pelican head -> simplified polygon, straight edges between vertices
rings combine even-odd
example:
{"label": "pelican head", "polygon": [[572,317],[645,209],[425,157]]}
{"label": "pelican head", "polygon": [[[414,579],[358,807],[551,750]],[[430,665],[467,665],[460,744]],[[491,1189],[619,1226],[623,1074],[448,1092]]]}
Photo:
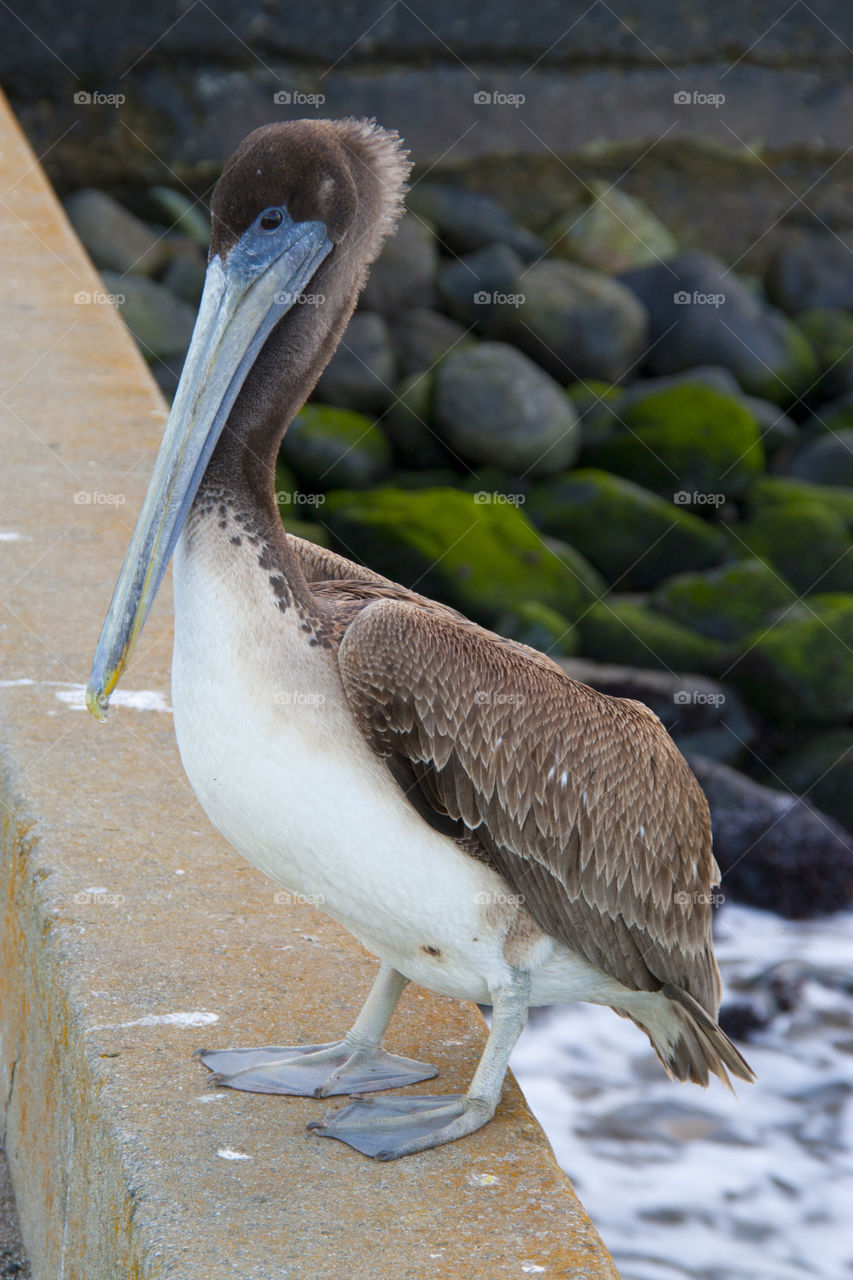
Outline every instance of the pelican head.
{"label": "pelican head", "polygon": [[[409,166],[397,136],[364,120],[290,122],[265,126],[248,135],[227,164],[211,198],[212,236],[205,284],[192,339],[146,495],[96,648],[86,697],[88,709],[100,720],[138,639],[206,469],[227,426],[237,434],[258,417],[257,400],[273,399],[261,416],[276,450],[293,405],[282,392],[281,380],[249,378],[266,348],[281,366],[281,351],[287,351],[287,381],[303,401],[333,352],[371,263],[396,222]],[[303,300],[310,285],[313,297],[309,308]],[[268,430],[271,419],[278,425],[278,436]]]}

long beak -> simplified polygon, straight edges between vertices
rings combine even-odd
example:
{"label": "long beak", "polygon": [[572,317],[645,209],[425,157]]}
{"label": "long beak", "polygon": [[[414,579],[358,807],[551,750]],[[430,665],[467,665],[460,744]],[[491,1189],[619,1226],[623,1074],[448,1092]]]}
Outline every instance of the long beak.
{"label": "long beak", "polygon": [[204,290],[192,339],[150,482],[98,642],[86,695],[87,707],[96,718],[104,719],[109,697],[122,674],[141,631],[210,458],[243,383],[273,327],[297,299],[333,246],[320,222],[290,223],[271,245],[246,237],[235,246],[224,265],[217,256],[208,265]]}

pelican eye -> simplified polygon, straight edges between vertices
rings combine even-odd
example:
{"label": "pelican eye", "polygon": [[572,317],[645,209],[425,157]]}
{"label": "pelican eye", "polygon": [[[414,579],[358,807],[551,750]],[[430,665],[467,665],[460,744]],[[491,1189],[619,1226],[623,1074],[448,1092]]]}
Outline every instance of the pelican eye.
{"label": "pelican eye", "polygon": [[266,210],[261,216],[259,220],[259,224],[262,229],[266,231],[272,231],[278,228],[283,222],[283,213],[281,209],[273,207]]}

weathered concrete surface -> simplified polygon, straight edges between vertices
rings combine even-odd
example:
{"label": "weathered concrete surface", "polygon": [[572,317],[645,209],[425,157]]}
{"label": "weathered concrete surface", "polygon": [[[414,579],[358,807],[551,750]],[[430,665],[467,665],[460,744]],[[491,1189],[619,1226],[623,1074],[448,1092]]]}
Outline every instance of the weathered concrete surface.
{"label": "weathered concrete surface", "polygon": [[[5,361],[0,406],[2,473],[0,741],[3,745],[3,845],[0,854],[0,1098],[5,1104],[5,1142],[34,1280],[121,1280],[125,1277],[248,1280],[299,1277],[616,1277],[615,1269],[512,1081],[495,1122],[463,1143],[383,1166],[304,1130],[328,1103],[208,1090],[206,1073],[189,1055],[200,1044],[317,1041],[337,1035],[352,1021],[376,965],[344,932],[308,908],[276,901],[276,887],[242,863],[210,828],[182,776],[168,713],[117,705],[105,727],[76,708],[101,620],[145,484],[164,417],[163,401],[111,306],[75,303],[75,294],[96,292],[99,284],[6,109],[0,120],[0,241],[5,281],[0,306]],[[440,1090],[464,1088],[480,1052],[484,1027],[476,1010],[410,989],[392,1029],[392,1045],[404,1054],[427,1054],[440,1067]],[[168,589],[155,608],[124,688],[167,695],[171,621]],[[213,1025],[186,1025],[190,1013],[218,1019]]]}

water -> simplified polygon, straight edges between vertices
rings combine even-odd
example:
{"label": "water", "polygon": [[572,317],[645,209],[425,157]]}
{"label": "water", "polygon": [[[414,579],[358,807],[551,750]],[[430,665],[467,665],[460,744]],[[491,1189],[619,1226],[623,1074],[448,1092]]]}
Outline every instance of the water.
{"label": "water", "polygon": [[609,1010],[583,1005],[558,1007],[532,1019],[515,1052],[511,1064],[558,1157],[626,1280],[842,1280],[853,1273],[853,913],[810,922],[791,922],[751,908],[728,906],[717,916],[715,936],[727,1004],[750,1005],[762,1024],[739,1044],[759,1078],[755,1085],[739,1084],[736,1100],[715,1079],[707,1091],[668,1081],[641,1031]]}

